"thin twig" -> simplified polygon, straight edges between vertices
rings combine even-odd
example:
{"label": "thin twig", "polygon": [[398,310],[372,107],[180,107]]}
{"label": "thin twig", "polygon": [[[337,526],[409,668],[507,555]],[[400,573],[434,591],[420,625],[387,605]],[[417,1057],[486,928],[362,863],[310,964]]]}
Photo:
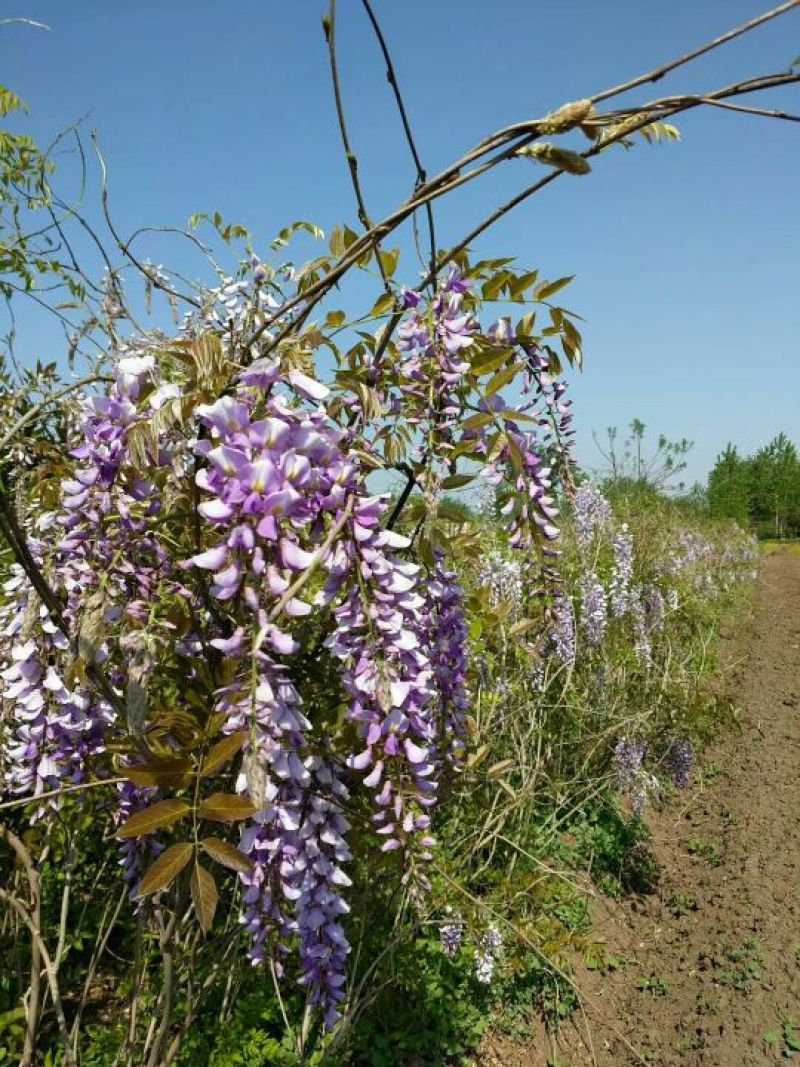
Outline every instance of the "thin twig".
{"label": "thin twig", "polygon": [[[358,207],[358,216],[365,230],[369,232],[373,226],[367,211],[359,176],[358,161],[350,142],[345,117],[340,82],[336,49],[336,0],[329,0],[329,13],[323,20],[323,28],[327,42],[336,111],[344,151]],[[380,244],[376,241],[374,246],[375,256],[386,292],[392,292],[380,253]]]}
{"label": "thin twig", "polygon": [[96,133],[92,132],[92,140],[101,170],[101,201],[104,215],[109,229],[119,250],[154,287],[198,309],[202,309],[202,304],[191,296],[179,292],[164,283],[152,272],[147,269],[133,254],[130,250],[130,241],[123,242],[114,225],[110,215],[108,200],[107,175],[107,169],[98,144]]}
{"label": "thin twig", "polygon": [[[369,0],[361,0],[377,39],[386,67],[386,76],[393,92],[407,142],[417,173],[415,192],[427,181],[427,176],[420,157],[412,131],[387,43]],[[437,272],[435,227],[432,205],[428,202],[425,206],[430,242],[430,274],[433,280],[431,284],[434,285]]]}
{"label": "thin twig", "polygon": [[65,795],[124,783],[130,780],[124,777],[102,779],[64,787],[42,792],[33,796],[26,797],[0,803],[0,811],[22,807],[34,803],[59,797]]}
{"label": "thin twig", "polygon": [[113,378],[100,375],[93,375],[75,382],[48,396],[30,408],[10,429],[0,440],[0,458],[2,458],[2,452],[25,425],[34,420],[42,410],[62,399],[71,393],[95,383],[106,382],[112,382]]}
{"label": "thin twig", "polygon": [[786,0],[788,1],[746,22],[681,56],[646,73],[591,97],[594,104],[622,94],[641,85],[658,81],[667,74],[732,40],[743,35],[798,6],[800,0]]}

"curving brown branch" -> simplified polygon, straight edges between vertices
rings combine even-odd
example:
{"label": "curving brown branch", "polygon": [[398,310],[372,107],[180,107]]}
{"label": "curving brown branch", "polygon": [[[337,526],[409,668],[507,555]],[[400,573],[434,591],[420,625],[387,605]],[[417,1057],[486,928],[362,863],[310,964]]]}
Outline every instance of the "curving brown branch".
{"label": "curving brown branch", "polygon": [[[559,112],[547,116],[518,123],[506,127],[485,139],[444,170],[421,186],[398,208],[359,237],[317,283],[286,301],[249,339],[248,345],[256,343],[267,329],[279,323],[302,304],[302,309],[296,317],[285,321],[283,328],[267,349],[272,350],[305,321],[313,308],[347,271],[420,208],[486,173],[500,164],[515,158],[521,149],[552,128]],[[611,136],[582,154],[584,159],[590,159],[626,135],[658,119],[671,116],[698,106],[715,106],[731,97],[797,83],[800,79],[800,72],[790,70],[750,78],[699,96],[666,97],[632,109],[592,115],[585,125],[611,126],[622,117],[642,116],[639,124],[628,124],[624,133]],[[553,176],[565,172],[557,167],[546,179],[529,186],[481,224],[477,232],[482,232],[498,218],[548,184]],[[775,11],[780,14],[799,4],[800,0],[793,0]],[[465,167],[485,156],[491,157],[471,170],[465,171]],[[436,270],[443,265],[439,256]],[[767,117],[776,117],[767,112],[760,112]],[[605,98],[607,93],[589,99]],[[731,38],[727,35],[718,42]],[[761,25],[762,19],[752,25]],[[740,28],[736,35],[746,31]]]}

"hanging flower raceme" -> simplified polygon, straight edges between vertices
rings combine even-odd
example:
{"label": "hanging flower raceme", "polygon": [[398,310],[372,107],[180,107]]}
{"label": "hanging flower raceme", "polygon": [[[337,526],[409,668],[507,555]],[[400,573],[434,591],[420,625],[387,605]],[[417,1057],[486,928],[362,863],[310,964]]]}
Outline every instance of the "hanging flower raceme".
{"label": "hanging flower raceme", "polygon": [[[152,862],[160,853],[164,847],[153,834],[146,834],[140,837],[126,838],[120,846],[120,862],[123,880],[130,890],[130,897],[135,897],[141,877]],[[138,788],[133,782],[127,781],[119,784],[117,788],[119,803],[114,815],[114,823],[118,826],[122,825],[127,819],[150,804],[157,797],[157,790],[148,788]]]}
{"label": "hanging flower raceme", "polygon": [[419,292],[404,290],[403,299],[409,313],[398,327],[398,348],[403,357],[399,387],[403,398],[403,419],[420,430],[420,454],[427,452],[438,459],[447,457],[454,445],[453,438],[461,408],[458,398],[459,387],[471,364],[462,357],[463,351],[473,345],[476,325],[471,314],[463,310],[463,301],[470,288],[457,269],[451,268],[431,302],[427,303]]}
{"label": "hanging flower raceme", "polygon": [[487,985],[491,984],[499,955],[502,949],[502,936],[496,926],[492,925],[483,933],[477,939],[475,951],[475,974],[478,981]]}
{"label": "hanging flower raceme", "polygon": [[605,590],[596,573],[590,570],[581,576],[581,627],[587,642],[591,646],[597,646],[602,643],[607,623],[607,607]]}
{"label": "hanging flower raceme", "polygon": [[609,528],[612,520],[611,506],[598,490],[588,483],[579,487],[575,494],[573,505],[576,537],[579,549],[585,554],[589,549],[597,536]]}
{"label": "hanging flower raceme", "polygon": [[615,532],[612,541],[614,563],[609,592],[609,601],[612,615],[617,618],[623,617],[630,608],[630,589],[633,576],[633,539],[625,523],[621,528]]}
{"label": "hanging flower raceme", "polygon": [[362,498],[353,510],[353,548],[357,579],[341,605],[334,610],[336,629],[326,643],[331,653],[343,662],[342,678],[350,701],[347,716],[356,726],[364,748],[348,761],[353,769],[367,772],[363,783],[374,792],[376,833],[383,838],[381,851],[404,850],[407,878],[416,889],[429,886],[416,861],[430,859],[430,808],[436,803],[438,733],[433,669],[428,642],[424,598],[420,591],[420,567],[400,560],[392,550],[407,545],[407,540],[381,527],[380,520],[386,509],[385,498]]}
{"label": "hanging flower raceme", "polygon": [[340,1017],[338,1006],[344,995],[346,958],[350,948],[341,921],[349,910],[341,891],[351,883],[342,866],[352,858],[345,839],[349,826],[340,809],[348,794],[332,763],[308,751],[308,734],[312,726],[302,712],[300,698],[285,669],[263,654],[257,656],[260,671],[255,692],[239,683],[220,693],[218,709],[228,714],[228,730],[247,732],[249,740],[238,788],[249,793],[258,810],[250,827],[245,828],[239,848],[254,862],[252,868],[240,876],[245,886],[243,922],[251,938],[250,958],[256,964],[286,955],[285,940],[297,936],[302,984],[308,988],[310,1005],[321,1008],[329,1029]]}
{"label": "hanging flower raceme", "polygon": [[[11,727],[4,741],[5,790],[16,794],[36,796],[65,784],[77,784],[84,779],[86,760],[104,750],[106,729],[113,719],[111,708],[83,684],[70,678],[71,646],[68,638],[39,599],[21,568],[15,565],[3,589],[8,598],[3,614],[2,629],[5,662],[0,675],[4,686],[0,694],[13,710],[10,716]],[[45,516],[36,537],[29,538],[29,547],[38,563],[51,548],[53,516]],[[37,819],[45,813],[46,806],[38,808]]]}
{"label": "hanging flower raceme", "polygon": [[630,590],[629,609],[632,617],[634,637],[634,650],[640,665],[647,670],[651,668],[653,660],[651,642],[646,609],[641,588],[634,588]]}
{"label": "hanging flower raceme", "polygon": [[686,738],[675,738],[669,744],[663,762],[664,768],[678,788],[686,788],[690,782],[695,760],[694,747]]}
{"label": "hanging flower raceme", "polygon": [[[152,483],[136,474],[130,455],[130,435],[148,411],[142,397],[157,381],[152,354],[133,353],[118,359],[114,382],[107,396],[87,396],[75,428],[82,438],[71,454],[79,462],[61,486],[61,512],[46,517],[46,536],[29,536],[29,546],[38,565],[46,570],[57,593],[62,593],[62,614],[67,633],[55,622],[21,573],[16,576],[18,617],[6,636],[26,634],[24,643],[13,646],[7,680],[15,673],[27,679],[26,688],[9,687],[19,701],[16,736],[9,748],[10,789],[35,795],[59,785],[80,783],[86,775],[87,763],[106,751],[111,730],[139,731],[143,723],[133,723],[130,705],[127,723],[119,722],[116,712],[85,678],[85,665],[100,666],[122,702],[131,663],[123,634],[127,620],[141,628],[147,620],[147,604],[158,596],[160,580],[169,572],[168,556],[148,526],[161,509]],[[136,850],[129,842],[122,846],[126,877],[132,879],[129,854]],[[152,455],[148,466],[154,471],[164,460],[164,455]],[[132,808],[133,795],[121,798],[122,809]],[[95,761],[95,774],[109,773],[107,767]]]}
{"label": "hanging flower raceme", "polygon": [[575,661],[576,647],[575,618],[574,608],[570,598],[563,594],[559,594],[555,599],[552,614],[553,628],[551,634],[552,645],[556,655],[565,666],[571,664]]}
{"label": "hanging flower raceme", "polygon": [[[350,883],[341,866],[351,857],[344,838],[349,828],[339,806],[348,794],[331,762],[310,753],[311,724],[301,710],[301,698],[281,657],[289,657],[299,649],[291,631],[292,621],[307,617],[315,606],[291,592],[320,571],[328,580],[316,597],[322,603],[334,595],[346,572],[332,541],[325,545],[326,523],[341,528],[350,506],[356,471],[339,450],[339,436],[321,408],[311,412],[292,406],[282,393],[263,400],[263,391],[275,382],[273,368],[258,363],[242,376],[238,392],[199,411],[212,436],[195,447],[207,464],[196,475],[199,487],[214,495],[197,508],[218,534],[218,544],[192,558],[192,565],[211,574],[211,594],[224,604],[241,601],[254,637],[246,640],[243,625],[229,635],[212,639],[212,645],[229,658],[243,662],[242,679],[218,693],[218,709],[226,714],[228,731],[245,731],[245,771],[238,787],[249,792],[258,810],[252,827],[245,830],[241,848],[253,861],[253,868],[240,876],[246,885],[244,922],[252,938],[251,958],[257,963],[281,953],[280,938],[298,937],[302,982],[308,987],[310,1004],[321,1008],[330,1027],[338,1020],[348,945],[340,920],[347,910],[340,889]],[[305,397],[320,392],[309,378],[289,375],[296,392]]]}
{"label": "hanging flower raceme", "polygon": [[469,701],[466,679],[468,668],[467,658],[468,630],[463,607],[463,592],[456,573],[445,569],[440,555],[427,584],[428,641],[433,672],[435,692],[439,758],[455,770],[463,768],[467,734],[466,717]]}
{"label": "hanging flower raceme", "polygon": [[478,580],[481,587],[487,591],[491,605],[496,607],[504,603],[517,607],[520,603],[523,591],[522,564],[518,558],[506,559],[497,553],[488,553],[482,557],[478,574]]}
{"label": "hanging flower raceme", "polygon": [[444,955],[450,958],[454,958],[458,953],[462,944],[466,927],[463,921],[457,918],[455,918],[439,925],[439,934],[440,942]]}
{"label": "hanging flower raceme", "polygon": [[577,461],[574,455],[575,433],[573,425],[572,399],[565,399],[568,384],[550,374],[550,355],[538,346],[524,345],[523,349],[525,361],[525,374],[523,380],[523,395],[531,397],[531,405],[538,410],[540,425],[544,428],[542,440],[547,460],[568,497],[574,494],[573,474],[577,467]]}

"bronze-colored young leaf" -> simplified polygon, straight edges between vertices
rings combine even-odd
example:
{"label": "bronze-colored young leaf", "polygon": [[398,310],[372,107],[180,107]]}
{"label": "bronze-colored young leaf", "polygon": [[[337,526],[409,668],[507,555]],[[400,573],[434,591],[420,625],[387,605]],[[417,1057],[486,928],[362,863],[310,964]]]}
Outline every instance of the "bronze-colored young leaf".
{"label": "bronze-colored young leaf", "polygon": [[186,784],[191,776],[192,768],[191,762],[186,757],[153,761],[123,768],[124,775],[136,785],[140,787],[167,787],[178,788]]}
{"label": "bronze-colored young leaf", "polygon": [[515,767],[515,761],[511,759],[506,759],[494,764],[488,768],[486,774],[489,779],[496,779]]}
{"label": "bronze-colored young leaf", "polygon": [[500,295],[504,287],[515,280],[516,276],[511,272],[507,270],[502,270],[491,276],[483,285],[481,289],[481,294],[484,300],[491,301],[496,300]]}
{"label": "bronze-colored young leaf", "polygon": [[143,810],[137,812],[130,816],[117,832],[117,836],[123,838],[137,837],[171,825],[189,813],[192,807],[184,801],[176,799],[169,799],[156,802]]}
{"label": "bronze-colored young leaf", "polygon": [[512,299],[520,301],[524,300],[525,290],[532,286],[538,280],[538,270],[519,276],[509,287],[509,292]]}
{"label": "bronze-colored young leaf", "polygon": [[195,864],[190,881],[190,890],[196,913],[203,933],[207,933],[211,928],[219,900],[219,896],[215,880],[212,874],[198,864]]}
{"label": "bronze-colored young leaf", "polygon": [[247,732],[242,730],[223,738],[212,747],[204,759],[200,772],[201,776],[211,775],[224,766],[240,751],[246,739]]}
{"label": "bronze-colored young leaf", "polygon": [[253,861],[232,844],[223,840],[211,837],[201,839],[200,844],[204,851],[215,861],[232,870],[239,872],[246,872],[253,868]]}
{"label": "bronze-colored young leaf", "polygon": [[256,810],[255,806],[247,798],[233,794],[214,793],[202,802],[199,809],[199,816],[207,820],[227,823],[243,820],[254,814]]}
{"label": "bronze-colored young leaf", "polygon": [[170,847],[160,854],[145,874],[137,890],[137,896],[145,896],[167,888],[175,879],[185,867],[193,855],[194,847],[191,843],[184,842]]}
{"label": "bronze-colored young leaf", "polygon": [[469,769],[473,769],[480,765],[485,759],[488,754],[489,749],[489,745],[481,745],[478,749],[471,753],[467,760],[467,766]]}

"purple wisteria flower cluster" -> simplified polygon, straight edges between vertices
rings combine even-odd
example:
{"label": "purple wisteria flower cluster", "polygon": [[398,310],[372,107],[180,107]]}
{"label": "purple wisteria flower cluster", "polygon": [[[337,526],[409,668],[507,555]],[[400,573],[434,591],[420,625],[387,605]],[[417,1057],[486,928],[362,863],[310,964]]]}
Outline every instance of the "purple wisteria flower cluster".
{"label": "purple wisteria flower cluster", "polygon": [[648,798],[659,793],[659,784],[655,776],[645,770],[643,766],[643,761],[648,750],[647,742],[621,738],[617,743],[614,750],[614,765],[617,787],[620,791],[628,793],[634,813],[639,817],[643,814]]}
{"label": "purple wisteria flower cluster", "polygon": [[586,571],[581,578],[581,626],[586,640],[589,646],[596,647],[602,643],[605,633],[607,621],[607,601],[605,588],[594,571]]}
{"label": "purple wisteria flower cluster", "polygon": [[648,622],[648,617],[642,588],[636,587],[630,590],[629,609],[632,620],[634,643],[634,651],[637,659],[642,667],[646,670],[650,670],[653,662],[652,644]]}
{"label": "purple wisteria flower cluster", "polygon": [[466,927],[464,922],[457,917],[441,924],[439,928],[439,934],[440,942],[444,955],[450,958],[454,958],[458,953],[462,945]]}
{"label": "purple wisteria flower cluster", "polygon": [[478,579],[481,587],[487,590],[490,602],[495,607],[505,603],[516,605],[520,603],[523,592],[522,565],[519,558],[506,559],[498,553],[487,553],[481,560],[478,573]]}
{"label": "purple wisteria flower cluster", "polygon": [[646,742],[623,737],[619,739],[614,749],[614,764],[617,786],[621,791],[628,791],[633,787],[642,770],[642,764],[648,747]]}
{"label": "purple wisteria flower cluster", "polygon": [[565,666],[574,662],[576,653],[576,628],[574,607],[571,599],[563,594],[556,597],[552,614],[553,628],[551,632],[552,645],[556,656]]}
{"label": "purple wisteria flower cluster", "polygon": [[597,536],[608,530],[612,521],[612,507],[599,490],[587,483],[579,487],[576,492],[573,503],[573,510],[575,526],[576,541],[581,552],[586,553]]}
{"label": "purple wisteria flower cluster", "polygon": [[480,983],[487,985],[491,984],[503,943],[501,934],[496,926],[491,926],[477,938],[475,950],[475,976]]}
{"label": "purple wisteria flower cluster", "polygon": [[[144,380],[153,373],[152,356],[130,355],[119,359],[114,384],[108,396],[92,396],[85,401],[80,425],[83,441],[71,453],[78,462],[72,477],[62,482],[60,515],[44,514],[29,538],[29,548],[41,567],[47,555],[65,593],[63,616],[77,635],[77,655],[91,663],[103,664],[109,653],[104,640],[108,626],[135,612],[136,606],[152,587],[153,570],[164,569],[165,553],[146,533],[146,517],[158,512],[151,484],[141,479],[122,486],[117,478],[125,456],[125,436],[137,418],[136,402]],[[6,787],[11,791],[36,795],[65,783],[76,784],[83,780],[88,759],[105,751],[106,735],[116,716],[112,707],[83,681],[76,681],[70,665],[75,650],[71,641],[33,591],[20,568],[15,566],[4,591],[10,595],[3,634],[7,651],[3,697],[13,705],[15,726],[6,753]],[[134,536],[137,549],[130,551],[130,537]]]}
{"label": "purple wisteria flower cluster", "polygon": [[669,744],[663,760],[663,766],[678,788],[686,788],[690,782],[695,761],[695,753],[691,742],[684,738],[675,738]]}
{"label": "purple wisteria flower cluster", "polygon": [[609,602],[612,615],[616,618],[623,618],[630,606],[630,590],[633,577],[633,539],[625,523],[613,534],[612,545],[614,562],[609,591]]}

